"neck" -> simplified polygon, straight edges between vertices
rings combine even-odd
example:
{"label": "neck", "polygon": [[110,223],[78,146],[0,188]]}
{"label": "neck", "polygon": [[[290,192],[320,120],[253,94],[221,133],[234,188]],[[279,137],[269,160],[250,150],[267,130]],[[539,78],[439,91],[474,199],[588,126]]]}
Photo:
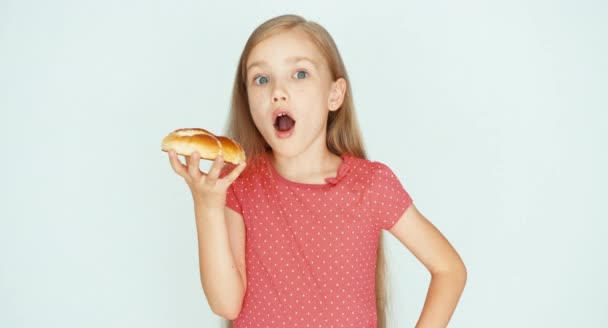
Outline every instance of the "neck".
{"label": "neck", "polygon": [[335,176],[339,167],[342,162],[342,159],[325,148],[323,151],[311,153],[306,152],[290,157],[275,153],[270,153],[270,159],[272,164],[280,175],[289,180],[302,183],[324,183],[326,178]]}

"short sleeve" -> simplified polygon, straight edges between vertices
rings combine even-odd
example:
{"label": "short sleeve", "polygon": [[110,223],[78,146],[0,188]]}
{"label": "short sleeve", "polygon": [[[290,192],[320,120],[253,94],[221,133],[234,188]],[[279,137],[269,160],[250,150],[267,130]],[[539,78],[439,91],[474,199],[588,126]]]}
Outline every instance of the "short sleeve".
{"label": "short sleeve", "polygon": [[[235,191],[235,186],[239,181],[238,177],[237,180],[232,183],[227,189],[226,200],[225,206],[229,208],[242,215],[242,207],[238,199],[237,194]],[[221,178],[228,174],[234,167],[227,165],[222,170],[220,174],[220,178]]]}
{"label": "short sleeve", "polygon": [[234,184],[230,185],[227,191],[226,200],[226,207],[230,208],[236,212],[242,215],[242,208],[240,204],[234,191]]}
{"label": "short sleeve", "polygon": [[384,164],[375,162],[375,170],[372,176],[368,197],[369,206],[374,216],[374,222],[378,228],[388,230],[392,228],[402,216],[406,210],[413,202],[409,194],[404,188],[399,180],[390,168]]}

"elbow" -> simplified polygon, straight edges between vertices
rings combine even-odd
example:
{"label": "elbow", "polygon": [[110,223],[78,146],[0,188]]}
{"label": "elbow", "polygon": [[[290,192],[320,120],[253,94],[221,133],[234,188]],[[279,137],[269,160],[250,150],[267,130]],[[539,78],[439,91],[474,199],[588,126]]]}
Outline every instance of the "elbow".
{"label": "elbow", "polygon": [[466,281],[467,277],[467,269],[463,261],[459,260],[450,267],[449,271],[455,276]]}
{"label": "elbow", "polygon": [[455,265],[455,266],[451,271],[454,277],[462,281],[463,284],[466,284],[467,276],[468,275],[466,267],[462,261],[459,261],[458,265]]}
{"label": "elbow", "polygon": [[219,297],[211,297],[207,296],[207,300],[210,308],[213,313],[227,320],[235,320],[240,314],[244,299],[246,285],[243,285],[243,288],[231,289],[219,289],[215,290],[216,294],[221,296]]}
{"label": "elbow", "polygon": [[212,312],[221,317],[228,320],[235,320],[239,315],[242,309],[243,295],[238,295],[241,297],[237,297],[230,299],[216,299],[215,302],[210,302],[209,304]]}
{"label": "elbow", "polygon": [[213,311],[215,314],[227,320],[233,321],[234,320],[238,317],[239,313],[240,312],[229,312]]}
{"label": "elbow", "polygon": [[466,283],[467,278],[468,274],[467,268],[466,267],[463,261],[461,259],[460,264],[458,267],[458,272],[459,272],[462,279],[463,279],[463,283]]}
{"label": "elbow", "polygon": [[466,267],[462,261],[458,261],[452,264],[445,267],[431,272],[432,276],[438,276],[449,277],[453,280],[460,281],[464,284],[466,284],[468,272]]}
{"label": "elbow", "polygon": [[467,280],[467,275],[468,275],[466,267],[465,268],[464,263],[461,268],[458,272],[458,276],[462,284],[462,287],[463,289],[466,284]]}
{"label": "elbow", "polygon": [[217,307],[211,307],[211,310],[217,315],[227,320],[235,320],[239,315],[241,310],[240,306],[223,307],[219,307],[215,306]]}

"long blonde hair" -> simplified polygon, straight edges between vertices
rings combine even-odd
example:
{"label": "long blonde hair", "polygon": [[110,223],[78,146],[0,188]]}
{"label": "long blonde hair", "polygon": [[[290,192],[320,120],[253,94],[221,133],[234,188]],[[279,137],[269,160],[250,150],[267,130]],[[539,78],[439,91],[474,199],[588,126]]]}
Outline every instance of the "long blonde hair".
{"label": "long blonde hair", "polygon": [[[345,66],[335,43],[330,34],[320,25],[296,15],[283,15],[271,19],[258,26],[249,38],[242,52],[234,81],[231,106],[226,134],[239,142],[243,147],[249,159],[256,158],[260,154],[270,150],[269,146],[257,129],[252,119],[248,102],[246,83],[246,63],[253,48],[262,41],[278,33],[295,29],[306,33],[321,52],[325,59],[334,81],[341,77],[346,80],[347,86],[344,100],[339,110],[329,112],[327,127],[327,148],[336,155],[346,154],[362,158],[367,158],[355,113],[353,100],[350,85]],[[381,233],[377,254],[376,283],[377,327],[386,328],[386,318],[388,307],[386,282],[386,268],[383,237]],[[225,321],[226,327],[232,328],[232,321]],[[246,170],[254,167],[250,165]]]}

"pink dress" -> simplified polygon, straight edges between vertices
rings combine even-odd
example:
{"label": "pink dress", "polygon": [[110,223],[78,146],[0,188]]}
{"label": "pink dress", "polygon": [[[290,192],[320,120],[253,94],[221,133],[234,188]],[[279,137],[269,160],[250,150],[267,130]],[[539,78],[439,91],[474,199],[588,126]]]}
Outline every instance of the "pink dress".
{"label": "pink dress", "polygon": [[242,215],[246,229],[246,259],[247,289],[241,312],[233,322],[235,328],[262,327],[376,327],[375,271],[378,242],[382,229],[390,230],[413,201],[394,174],[385,164],[342,154],[343,161],[336,177],[326,178],[326,184],[306,184],[289,181],[279,175],[266,156],[261,156],[260,163],[252,173],[240,176],[228,190],[226,205]]}

